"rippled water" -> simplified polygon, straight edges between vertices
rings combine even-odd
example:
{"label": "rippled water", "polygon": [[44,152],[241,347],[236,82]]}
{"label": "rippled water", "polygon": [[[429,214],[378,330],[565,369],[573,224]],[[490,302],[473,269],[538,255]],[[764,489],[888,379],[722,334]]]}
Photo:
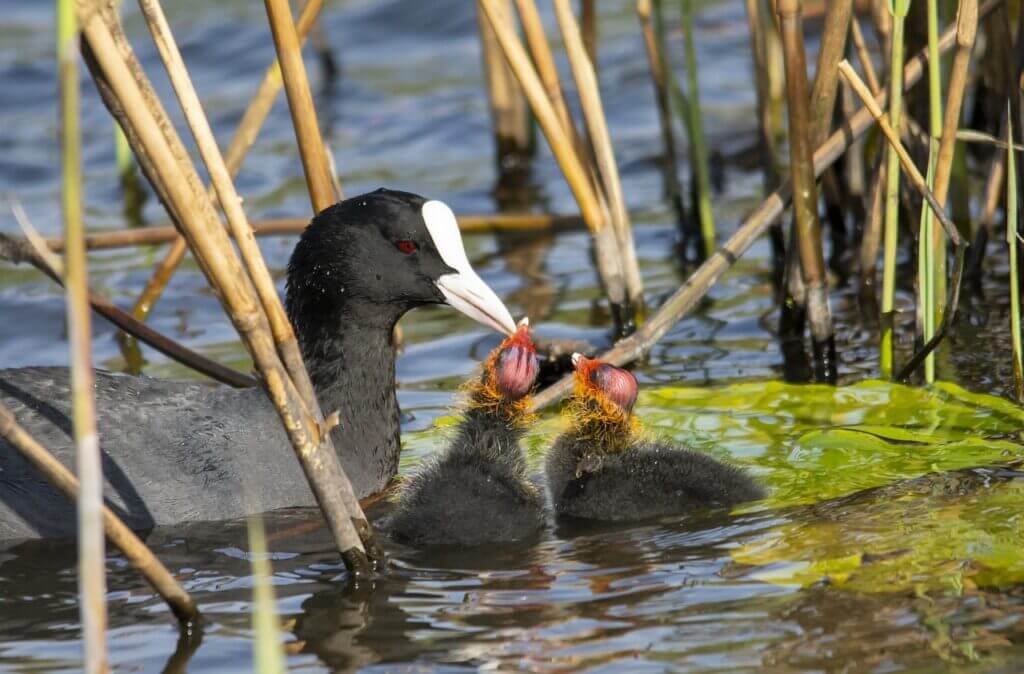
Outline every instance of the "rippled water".
{"label": "rippled water", "polygon": [[[638,370],[647,391],[641,404],[649,426],[749,466],[773,487],[773,499],[740,514],[706,513],[633,527],[553,530],[536,546],[448,556],[391,548],[392,570],[372,591],[347,589],[332,546],[309,512],[267,517],[278,607],[286,626],[289,668],[303,671],[494,668],[713,671],[1015,671],[1024,654],[1024,572],[1014,554],[1024,546],[1021,487],[1014,475],[961,472],[914,481],[928,471],[960,469],[965,456],[989,465],[1019,454],[1004,415],[985,406],[959,431],[942,415],[899,422],[924,444],[893,438],[860,454],[828,434],[840,423],[863,435],[871,415],[796,414],[788,405],[810,405],[800,391],[764,387],[765,409],[725,404],[731,382],[767,381],[781,377],[767,245],[763,240],[711,292],[707,303],[673,329]],[[316,101],[348,195],[387,184],[444,199],[460,214],[498,211],[487,107],[482,91],[473,2],[360,1],[331,3],[323,25],[341,60],[343,77]],[[209,623],[199,639],[181,643],[166,610],[116,555],[109,559],[112,660],[119,671],[250,671],[252,580],[244,525],[233,523],[154,531],[147,540],[196,597]],[[647,70],[631,2],[602,3],[600,75],[651,305],[685,278],[673,252],[676,234],[657,168],[660,140]],[[38,229],[57,233],[59,184],[52,29],[49,5],[0,0],[0,190],[18,196]],[[584,232],[471,236],[466,245],[480,272],[517,315],[528,313],[543,336],[581,338],[606,345],[607,323]],[[0,668],[6,671],[78,671],[80,654],[73,547],[34,543],[0,552]],[[759,197],[761,180],[748,161],[754,142],[753,91],[742,2],[708,2],[696,18],[709,144],[720,153],[726,188],[714,204],[721,232],[730,233]],[[174,30],[219,137],[226,142],[273,52],[261,2],[166,2]],[[412,468],[441,442],[431,426],[447,411],[457,387],[497,339],[448,309],[421,309],[403,321],[407,345],[398,362],[400,404],[408,413],[403,471]],[[54,285],[29,270],[0,265],[0,366],[66,363],[62,297]],[[309,209],[286,107],[279,102],[237,180],[251,218],[301,215]],[[212,357],[243,366],[245,356],[198,271],[190,263],[177,275],[149,322]],[[938,361],[942,375],[976,392],[1005,394],[1010,378],[1002,292],[982,307],[983,327],[963,326]],[[96,230],[128,227],[114,166],[111,122],[86,80],[83,118],[88,227]],[[844,382],[877,375],[875,333],[861,321],[852,289],[833,293]],[[91,257],[93,283],[124,306],[132,302],[162,250],[124,249]],[[526,195],[536,211],[573,212],[575,205],[543,142]],[[135,8],[127,3],[127,24],[141,58],[168,106],[174,100]],[[96,321],[95,357],[105,368],[125,367],[112,328]],[[890,398],[872,388],[844,395],[856,410],[886,411]],[[260,242],[273,269],[282,269],[294,240],[278,237]],[[155,376],[190,376],[186,370],[147,350],[145,372]],[[152,197],[141,212],[145,223],[165,222]],[[707,395],[666,392],[668,386],[713,387]],[[933,541],[943,536],[964,545],[935,549]],[[17,230],[3,208],[0,231]]]}

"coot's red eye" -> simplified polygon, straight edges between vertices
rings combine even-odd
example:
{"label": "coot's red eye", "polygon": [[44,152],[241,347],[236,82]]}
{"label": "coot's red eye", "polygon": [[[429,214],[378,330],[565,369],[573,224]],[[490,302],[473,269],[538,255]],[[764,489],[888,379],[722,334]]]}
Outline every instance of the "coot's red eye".
{"label": "coot's red eye", "polygon": [[408,240],[402,240],[397,243],[398,249],[403,253],[407,255],[414,253],[418,250],[418,246],[414,241]]}

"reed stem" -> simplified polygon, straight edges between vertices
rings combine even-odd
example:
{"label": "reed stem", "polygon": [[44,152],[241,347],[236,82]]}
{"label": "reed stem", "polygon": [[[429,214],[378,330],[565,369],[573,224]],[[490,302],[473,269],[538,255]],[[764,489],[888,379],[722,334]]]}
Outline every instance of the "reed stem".
{"label": "reed stem", "polygon": [[[115,306],[110,300],[90,289],[89,300],[92,309],[122,330],[167,356],[215,380],[238,388],[257,386],[256,379],[211,360],[191,350],[134,318],[129,314]],[[14,263],[27,262],[62,286],[64,282],[60,272],[23,240],[14,239],[0,233],[0,259],[5,259]],[[161,228],[165,241],[172,241],[179,234],[171,227]],[[52,250],[60,252],[65,248],[63,239],[46,243]],[[147,228],[142,230],[133,229],[123,230],[125,234],[148,234],[151,230]],[[90,241],[95,235],[86,237],[86,247],[92,249]]]}
{"label": "reed stem", "polygon": [[[700,266],[650,317],[636,333],[616,343],[614,347],[601,355],[601,359],[616,365],[623,365],[642,357],[680,320],[695,306],[714,284],[749,248],[764,231],[781,216],[792,193],[790,180],[785,180],[776,191],[769,195],[712,257]],[[814,175],[819,175],[841,157],[851,143],[859,138],[876,122],[870,111],[864,107],[849,118],[814,152]],[[555,403],[572,390],[573,380],[571,375],[562,378],[536,395],[533,401],[533,410],[541,409]],[[922,51],[906,63],[902,72],[903,92],[921,80],[928,59],[927,51]],[[954,27],[946,30],[939,43],[940,51],[945,52],[953,46],[956,36]],[[986,0],[979,8],[979,18],[984,17],[1001,4],[1003,0]],[[888,93],[880,92],[874,99],[878,107],[887,105]]]}
{"label": "reed stem", "polygon": [[[276,58],[267,69],[257,90],[246,109],[225,153],[225,162],[232,177],[236,176],[248,152],[253,144],[275,101],[283,83],[279,63]],[[162,294],[187,251],[187,243],[180,237],[167,252],[142,291],[131,312],[138,320],[144,320]],[[300,11],[297,29],[301,46],[312,29],[323,6],[323,0],[307,0]],[[215,190],[211,187],[208,193],[214,198]]]}
{"label": "reed stem", "polygon": [[[789,120],[790,166],[794,187],[793,209],[796,226],[796,241],[803,281],[806,287],[807,311],[815,353],[815,376],[818,381],[834,382],[836,377],[836,362],[834,336],[828,294],[828,284],[822,245],[821,225],[818,214],[818,196],[812,158],[813,144],[818,125],[828,129],[827,123],[813,122],[810,117],[800,0],[780,0],[777,6],[785,60]],[[812,101],[817,113],[829,98],[823,85]],[[834,104],[834,85],[831,100]],[[824,81],[825,73],[819,73]]]}
{"label": "reed stem", "polygon": [[100,673],[108,671],[106,636],[107,623],[105,549],[103,530],[103,480],[95,412],[94,377],[91,355],[91,330],[88,297],[88,277],[82,211],[82,193],[80,107],[77,56],[78,29],[72,0],[57,0],[57,58],[59,73],[62,167],[62,205],[66,246],[64,257],[66,292],[66,309],[71,368],[72,423],[76,455],[76,469],[80,483],[77,501],[78,535],[78,575],[85,673]]}
{"label": "reed stem", "polygon": [[666,81],[667,64],[664,51],[651,22],[651,0],[638,0],[637,12],[641,25],[649,67],[655,92],[655,98],[664,148],[664,156],[663,173],[666,197],[676,210],[680,227],[684,226],[685,210],[682,206],[682,191],[679,180],[678,167],[678,158],[669,97]]}
{"label": "reed stem", "polygon": [[254,669],[259,674],[282,674],[287,671],[282,644],[280,621],[276,608],[272,569],[268,554],[265,532],[262,519],[258,516],[252,516],[247,519],[247,527],[251,557],[250,562],[253,579],[253,605],[252,612]]}
{"label": "reed stem", "polygon": [[122,122],[130,141],[142,144],[136,155],[145,154],[159,170],[156,178],[173,214],[178,216],[200,267],[208,276],[264,378],[265,387],[280,416],[313,491],[323,511],[347,568],[356,578],[370,573],[370,563],[355,522],[360,513],[348,513],[342,496],[344,475],[326,428],[319,426],[307,412],[299,392],[279,359],[266,316],[201,183],[173,126],[166,121],[166,115],[124,36],[116,17],[100,2],[78,1],[90,57],[96,60],[96,71],[120,105],[115,111],[124,115]]}
{"label": "reed stem", "polygon": [[584,47],[583,38],[568,0],[554,0],[554,6],[575,82],[596,163],[597,172],[609,207],[611,222],[617,236],[627,294],[633,307],[642,311],[643,301],[643,285],[635,250],[631,223],[626,206],[613,148],[605,117],[597,78],[592,61],[588,58]]}
{"label": "reed stem", "polygon": [[[894,147],[889,146],[886,156],[886,187],[884,231],[884,252],[882,302],[880,320],[880,369],[882,378],[891,379],[894,373],[894,348],[896,259],[898,243],[899,209],[899,160]],[[892,20],[889,93],[889,119],[896,128],[900,127],[902,115],[903,70],[898,66],[903,62],[904,46],[904,27],[911,0],[894,0],[890,5]],[[929,49],[929,61],[934,57]]]}
{"label": "reed stem", "polygon": [[[317,424],[322,427],[324,420],[312,383],[305,369],[295,334],[278,296],[277,291],[241,205],[242,201],[233,184],[230,173],[218,148],[212,131],[158,0],[140,0],[140,7],[151,31],[203,160],[206,166],[262,308],[266,315],[279,357],[300,395],[307,414],[312,413]],[[338,480],[346,508],[357,520],[357,527],[372,535],[372,531],[362,514],[354,492],[347,478]]]}
{"label": "reed stem", "polygon": [[264,0],[281,70],[314,214],[318,213],[338,200],[317,117],[301,52],[301,46],[288,0]]}
{"label": "reed stem", "polygon": [[494,0],[479,0],[479,4],[496,35],[508,62],[520,84],[543,132],[578,204],[584,221],[592,234],[598,271],[614,312],[620,315],[628,303],[628,299],[618,253],[618,240],[614,228],[607,226],[605,211],[587,171],[563,126],[519,38],[505,23],[501,6]]}
{"label": "reed stem", "polygon": [[716,248],[716,236],[713,210],[711,205],[712,193],[709,164],[700,103],[698,76],[698,68],[693,30],[693,0],[681,0],[681,17],[685,54],[685,65],[687,80],[687,98],[688,104],[686,110],[687,124],[694,175],[696,182],[696,209],[700,222],[705,258],[710,256]]}
{"label": "reed stem", "polygon": [[[499,173],[504,174],[510,171],[521,171],[527,168],[532,149],[531,144],[531,123],[526,102],[517,83],[503,57],[495,36],[484,17],[478,11],[478,17],[482,55],[496,147],[496,159]],[[510,0],[503,0],[506,9],[505,16],[511,23]]]}
{"label": "reed stem", "polygon": [[1018,273],[1018,249],[1020,245],[1020,238],[1018,226],[1019,208],[1017,189],[1017,174],[1015,154],[1013,147],[1013,125],[1008,105],[1007,123],[1006,178],[1006,212],[1007,220],[1006,239],[1009,256],[1009,275],[1011,318],[1011,331],[1013,366],[1015,392],[1018,402],[1024,402],[1024,361],[1022,357],[1021,320],[1020,301],[1020,277]]}

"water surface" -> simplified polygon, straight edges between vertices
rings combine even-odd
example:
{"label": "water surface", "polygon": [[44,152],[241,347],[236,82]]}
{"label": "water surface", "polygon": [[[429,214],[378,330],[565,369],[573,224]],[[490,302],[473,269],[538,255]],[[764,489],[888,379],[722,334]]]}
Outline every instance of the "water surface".
{"label": "water surface", "polygon": [[[1020,417],[992,402],[941,391],[919,397],[875,383],[824,395],[777,384],[782,375],[767,242],[761,240],[636,370],[646,390],[640,406],[649,429],[750,467],[772,490],[772,498],[738,513],[708,512],[631,527],[552,528],[538,544],[455,556],[391,548],[391,572],[371,589],[352,590],[312,512],[278,513],[267,518],[279,611],[285,624],[289,668],[302,671],[487,669],[783,672],[1012,671],[1023,656],[1022,487],[1015,475],[962,469],[1008,462],[1021,454],[1016,439]],[[472,2],[361,1],[330,3],[323,26],[341,61],[343,77],[326,90],[315,61],[308,62],[322,121],[348,195],[385,185],[444,199],[459,213],[485,213],[508,208],[570,213],[576,207],[543,141],[526,190],[497,193]],[[244,525],[219,523],[156,531],[147,540],[198,601],[208,622],[201,639],[181,643],[167,612],[117,555],[108,558],[111,657],[117,671],[250,672],[252,579]],[[673,247],[679,237],[658,174],[660,140],[648,72],[631,2],[602,4],[600,75],[650,304],[656,305],[686,277]],[[0,33],[0,190],[17,196],[43,233],[59,232],[59,181],[51,7],[3,0]],[[468,237],[468,254],[515,315],[529,314],[542,335],[608,343],[608,319],[584,231]],[[80,649],[73,546],[38,543],[0,551],[0,669],[21,672],[79,671]],[[720,232],[730,234],[760,197],[761,179],[750,161],[755,135],[745,16],[739,2],[708,2],[696,17],[708,142],[719,153],[725,188],[714,201]],[[225,144],[274,52],[260,2],[167,2],[169,17],[218,136]],[[399,399],[408,414],[402,470],[407,472],[444,442],[433,424],[450,409],[458,387],[498,338],[449,309],[419,309],[403,321],[407,343],[398,361]],[[0,265],[0,367],[67,363],[62,295],[54,285],[30,270]],[[279,102],[237,180],[250,218],[297,216],[310,212],[286,107]],[[940,375],[975,393],[1005,395],[1010,381],[1004,296],[997,283],[939,358]],[[149,320],[154,327],[215,358],[247,368],[243,351],[193,263],[186,263]],[[111,121],[85,79],[83,121],[88,226],[95,231],[141,224],[124,207],[113,160]],[[854,290],[844,287],[832,293],[844,384],[877,376],[876,334],[860,315]],[[124,249],[91,256],[92,283],[125,307],[131,304],[163,249]],[[181,128],[168,83],[135,8],[128,4],[126,22],[139,56]],[[97,320],[94,354],[102,367],[126,367],[112,327]],[[189,371],[144,348],[148,375],[188,378]],[[272,269],[282,272],[294,238],[260,241]],[[559,422],[550,416],[530,440],[535,462]],[[145,225],[166,221],[152,197],[140,212]],[[0,231],[17,231],[4,211]],[[1006,275],[996,261],[991,278]]]}

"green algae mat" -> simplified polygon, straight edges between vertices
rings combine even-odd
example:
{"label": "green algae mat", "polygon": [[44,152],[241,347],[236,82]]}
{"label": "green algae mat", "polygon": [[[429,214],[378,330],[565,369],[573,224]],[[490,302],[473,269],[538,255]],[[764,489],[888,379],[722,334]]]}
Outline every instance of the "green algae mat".
{"label": "green algae mat", "polygon": [[[636,409],[646,433],[671,439],[749,469],[769,490],[769,497],[736,511],[762,523],[743,543],[729,551],[736,567],[765,582],[798,587],[824,583],[860,591],[960,592],[973,586],[1004,586],[1024,581],[1024,476],[1011,469],[1015,461],[1024,459],[1024,410],[1001,398],[973,393],[946,382],[923,389],[870,380],[849,386],[793,385],[770,381],[707,388],[685,387],[645,388]],[[444,430],[455,421],[445,416],[429,431],[412,434],[405,445],[410,464],[443,445]],[[527,441],[532,461],[540,468],[544,450],[565,425],[559,415],[547,415],[529,432]]]}

